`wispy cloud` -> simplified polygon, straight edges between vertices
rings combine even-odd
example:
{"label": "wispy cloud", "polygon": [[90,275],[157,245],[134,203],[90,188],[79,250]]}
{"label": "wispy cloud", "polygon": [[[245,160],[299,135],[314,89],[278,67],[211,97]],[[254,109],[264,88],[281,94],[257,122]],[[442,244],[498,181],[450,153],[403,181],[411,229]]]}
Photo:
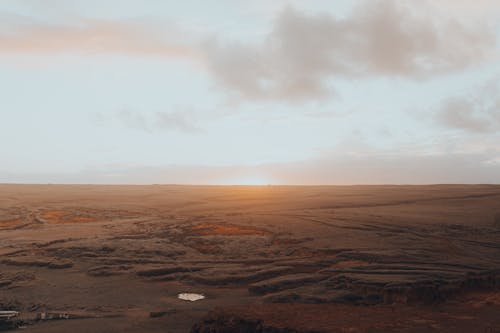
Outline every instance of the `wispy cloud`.
{"label": "wispy cloud", "polygon": [[198,55],[193,48],[186,43],[176,39],[171,31],[172,27],[157,26],[136,21],[124,20],[119,21],[90,19],[79,18],[70,24],[53,24],[38,21],[25,17],[12,17],[0,24],[0,54],[7,54],[74,53],[91,55],[100,54],[121,54],[139,56],[178,57],[182,58],[197,59]]}
{"label": "wispy cloud", "polygon": [[148,113],[133,111],[125,109],[115,114],[115,118],[123,125],[129,128],[148,132],[169,131],[176,131],[188,133],[198,133],[204,131],[198,125],[194,111],[184,109],[168,112],[160,112]]}
{"label": "wispy cloud", "polygon": [[482,133],[487,132],[500,132],[500,80],[498,77],[483,85],[476,91],[471,92],[469,95],[459,96],[455,96],[445,100],[439,109],[437,115],[440,122],[446,126],[470,132]]}

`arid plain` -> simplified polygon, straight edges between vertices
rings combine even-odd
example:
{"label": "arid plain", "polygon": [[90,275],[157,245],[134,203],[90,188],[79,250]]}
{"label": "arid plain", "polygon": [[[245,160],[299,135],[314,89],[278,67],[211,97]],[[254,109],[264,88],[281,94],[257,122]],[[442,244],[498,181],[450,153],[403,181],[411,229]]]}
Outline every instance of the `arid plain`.
{"label": "arid plain", "polygon": [[[0,185],[0,310],[14,310],[20,313],[9,329],[21,326],[25,332],[395,332],[500,332],[500,186],[478,185],[392,186],[192,186]],[[186,292],[203,294],[206,298],[195,302],[180,300],[176,295]]]}

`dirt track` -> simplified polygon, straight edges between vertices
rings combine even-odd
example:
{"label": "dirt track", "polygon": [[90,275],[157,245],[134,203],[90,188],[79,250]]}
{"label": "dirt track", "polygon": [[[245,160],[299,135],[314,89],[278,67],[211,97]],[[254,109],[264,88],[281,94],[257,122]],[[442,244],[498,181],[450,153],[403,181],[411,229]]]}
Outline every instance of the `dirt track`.
{"label": "dirt track", "polygon": [[[500,327],[500,289],[500,186],[443,186],[251,187],[0,185],[0,308],[17,309],[28,323],[27,332],[187,332],[197,323],[194,331],[201,332],[210,326],[219,329],[228,317],[260,322],[261,327],[291,327],[299,330],[370,332],[409,331],[458,331],[464,327],[493,332]],[[201,292],[208,298],[193,303],[177,300],[176,295],[182,292]],[[39,321],[32,320],[41,313],[68,314],[76,319]],[[367,318],[361,324],[352,318]],[[205,316],[216,307],[222,309]]]}

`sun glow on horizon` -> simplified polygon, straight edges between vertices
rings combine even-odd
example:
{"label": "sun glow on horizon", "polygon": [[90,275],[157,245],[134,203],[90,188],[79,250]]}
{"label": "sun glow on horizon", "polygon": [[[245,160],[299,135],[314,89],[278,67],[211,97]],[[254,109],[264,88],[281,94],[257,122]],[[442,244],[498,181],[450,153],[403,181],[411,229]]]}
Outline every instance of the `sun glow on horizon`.
{"label": "sun glow on horizon", "polygon": [[254,186],[262,186],[271,185],[272,183],[268,178],[257,176],[249,176],[251,177],[247,177],[237,178],[222,182],[221,185],[235,185]]}

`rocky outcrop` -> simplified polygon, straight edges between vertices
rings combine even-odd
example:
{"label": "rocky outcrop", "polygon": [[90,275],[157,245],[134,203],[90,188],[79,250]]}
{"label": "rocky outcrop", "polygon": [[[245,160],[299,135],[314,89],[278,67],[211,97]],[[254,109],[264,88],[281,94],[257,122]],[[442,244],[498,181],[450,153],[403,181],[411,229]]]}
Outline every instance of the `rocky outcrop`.
{"label": "rocky outcrop", "polygon": [[[454,276],[450,275],[441,278],[432,271],[424,276],[418,271],[411,274],[401,274],[401,272],[372,270],[368,275],[368,270],[350,270],[320,282],[293,288],[285,288],[294,284],[283,277],[281,285],[278,279],[267,282],[261,282],[250,287],[255,292],[265,294],[264,301],[272,303],[286,303],[290,302],[313,303],[333,303],[367,305],[400,303],[405,304],[431,304],[440,303],[454,297],[473,291],[500,290],[500,270],[495,270],[472,272]],[[282,290],[276,292],[277,288]],[[308,283],[304,279],[304,284]]]}

